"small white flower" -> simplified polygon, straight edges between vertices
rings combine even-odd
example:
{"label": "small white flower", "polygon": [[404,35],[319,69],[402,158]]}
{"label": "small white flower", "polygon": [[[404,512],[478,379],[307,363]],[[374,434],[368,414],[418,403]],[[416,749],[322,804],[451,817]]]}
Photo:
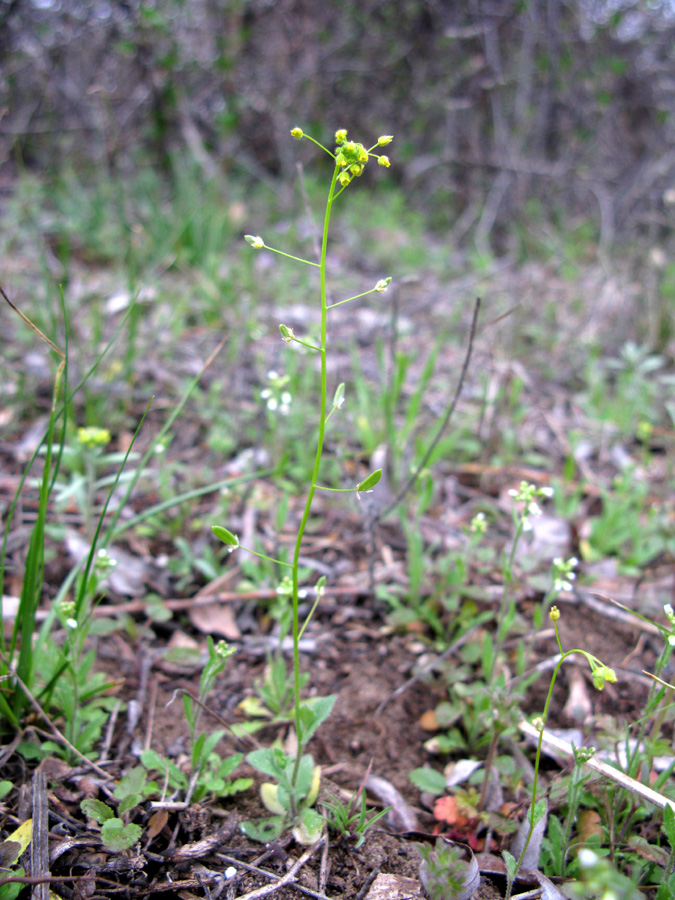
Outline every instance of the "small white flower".
{"label": "small white flower", "polygon": [[533,526],[531,520],[525,516],[522,520],[522,528],[523,532],[529,532],[533,530]]}
{"label": "small white flower", "polygon": [[478,535],[484,535],[487,529],[487,520],[484,512],[478,512],[472,519],[469,527],[471,532]]}
{"label": "small white flower", "polygon": [[670,635],[668,638],[668,642],[670,646],[675,647],[675,635]]}
{"label": "small white flower", "polygon": [[533,502],[528,505],[528,511],[527,509],[528,514],[532,516],[537,517],[542,515],[542,511],[538,504]]}
{"label": "small white flower", "polygon": [[381,293],[386,291],[388,286],[386,281],[383,279],[379,279],[375,287],[375,291]]}
{"label": "small white flower", "polygon": [[267,401],[267,406],[268,410],[273,411],[275,411],[278,407],[278,402],[275,397],[270,397]]}
{"label": "small white flower", "polygon": [[669,603],[664,605],[663,609],[666,616],[670,619],[673,617],[674,613],[672,605]]}
{"label": "small white flower", "polygon": [[579,852],[577,856],[579,863],[582,868],[589,868],[595,865],[598,860],[598,856],[591,850],[587,848],[582,848]]}
{"label": "small white flower", "polygon": [[540,489],[540,491],[541,495],[550,498],[554,495],[554,490],[553,488],[549,486],[545,486]]}
{"label": "small white flower", "polygon": [[264,247],[264,241],[261,236],[245,235],[245,240],[250,244],[252,248],[256,249],[260,249]]}
{"label": "small white flower", "polygon": [[269,370],[267,373],[267,377],[270,381],[278,379],[279,376],[277,371],[275,370]]}
{"label": "small white flower", "polygon": [[260,397],[265,400],[269,399],[272,395],[271,389],[267,388],[263,389],[260,393]]}
{"label": "small white flower", "polygon": [[78,625],[77,620],[73,618],[67,618],[66,623],[67,627],[73,630],[77,629]]}
{"label": "small white flower", "polygon": [[287,406],[290,405],[290,404],[292,400],[292,396],[288,391],[284,391],[281,395],[281,402]]}

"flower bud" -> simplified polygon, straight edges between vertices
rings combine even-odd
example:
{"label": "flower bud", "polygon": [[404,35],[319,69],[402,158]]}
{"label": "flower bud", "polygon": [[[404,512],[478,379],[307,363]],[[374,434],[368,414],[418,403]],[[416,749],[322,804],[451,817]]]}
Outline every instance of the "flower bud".
{"label": "flower bud", "polygon": [[339,179],[341,186],[345,187],[349,184],[352,179],[352,177],[348,172],[344,171],[340,173]]}
{"label": "flower bud", "polygon": [[390,275],[388,278],[378,280],[374,290],[377,292],[382,293],[386,291],[392,279]]}
{"label": "flower bud", "polygon": [[388,157],[383,155],[378,158],[378,164],[381,166],[386,167],[390,167],[390,161]]}
{"label": "flower bud", "polygon": [[390,143],[393,139],[393,135],[383,135],[378,138],[377,145],[380,146],[384,146]]}
{"label": "flower bud", "polygon": [[245,235],[245,240],[255,249],[260,249],[265,246],[262,237],[258,236],[249,235]]}
{"label": "flower bud", "polygon": [[294,127],[290,132],[293,137],[297,139],[301,139],[303,136],[303,131],[302,129],[298,127]]}
{"label": "flower bud", "polygon": [[283,324],[279,324],[280,331],[283,341],[289,343],[294,340],[294,333],[293,329]]}
{"label": "flower bud", "polygon": [[338,129],[335,134],[335,139],[336,143],[341,144],[345,142],[347,138],[347,129]]}

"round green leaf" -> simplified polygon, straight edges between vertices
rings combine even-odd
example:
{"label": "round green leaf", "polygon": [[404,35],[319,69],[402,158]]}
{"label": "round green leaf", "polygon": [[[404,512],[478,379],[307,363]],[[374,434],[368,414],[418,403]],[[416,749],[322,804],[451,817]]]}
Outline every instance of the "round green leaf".
{"label": "round green leaf", "polygon": [[104,845],[112,851],[119,852],[130,848],[140,840],[142,833],[141,827],[133,823],[126,824],[120,819],[115,817],[107,820],[103,825],[101,831],[101,837]]}

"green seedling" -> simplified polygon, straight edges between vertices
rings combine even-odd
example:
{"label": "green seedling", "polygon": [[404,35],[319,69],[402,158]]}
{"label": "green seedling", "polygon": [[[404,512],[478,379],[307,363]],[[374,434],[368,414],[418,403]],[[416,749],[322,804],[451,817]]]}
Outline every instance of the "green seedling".
{"label": "green seedling", "polygon": [[199,729],[202,712],[217,679],[225,669],[228,660],[235,651],[224,640],[215,644],[209,636],[207,642],[208,658],[201,675],[198,696],[196,700],[187,694],[183,694],[183,709],[189,729],[190,767],[189,776],[175,765],[172,761],[151,749],[142,752],[141,761],[146,769],[157,773],[164,783],[165,788],[178,793],[186,803],[197,802],[207,796],[226,797],[251,787],[252,780],[248,778],[230,779],[231,775],[243,759],[243,754],[234,754],[222,759],[214,750],[225,734],[225,730],[217,730],[210,733]]}
{"label": "green seedling", "polygon": [[567,812],[563,822],[555,815],[549,816],[547,835],[542,841],[542,857],[547,856],[548,860],[541,863],[547,874],[562,876],[567,873],[571,834],[582,800],[585,785],[590,777],[590,773],[584,769],[584,765],[594,754],[594,748],[579,748],[573,747],[574,757],[574,764],[567,788]]}
{"label": "green seedling", "polygon": [[[266,809],[272,814],[269,818],[256,822],[242,822],[242,830],[253,840],[264,842],[276,839],[288,825],[292,825],[294,838],[300,844],[313,844],[320,838],[324,825],[324,818],[313,808],[319,793],[321,777],[320,767],[315,765],[310,754],[304,754],[296,768],[295,759],[279,748],[273,747],[253,751],[247,755],[247,762],[263,774],[274,778],[275,782],[264,782],[260,789],[261,800]],[[327,701],[332,698],[320,698]]]}
{"label": "green seedling", "polygon": [[347,804],[343,803],[339,798],[335,797],[323,802],[324,811],[324,817],[329,829],[338,835],[338,840],[342,839],[354,844],[354,849],[359,849],[364,843],[367,831],[388,813],[391,807],[378,811],[372,808],[367,808],[365,792],[362,785],[357,792],[351,796]]}
{"label": "green seedling", "polygon": [[[327,285],[327,254],[332,207],[343,193],[362,173],[369,160],[374,159],[385,168],[390,165],[388,157],[376,151],[391,142],[391,136],[384,135],[369,149],[359,143],[348,140],[346,131],[341,129],[335,133],[335,151],[330,150],[297,127],[290,132],[295,139],[309,139],[332,159],[333,169],[326,203],[319,261],[308,260],[267,245],[260,235],[246,235],[246,240],[255,251],[269,251],[281,257],[318,270],[320,285],[320,304],[321,320],[318,336],[295,335],[293,328],[282,322],[279,327],[282,342],[319,355],[320,367],[320,397],[317,417],[314,461],[303,513],[297,533],[291,562],[272,558],[258,551],[248,550],[289,570],[291,578],[291,624],[293,640],[293,717],[297,748],[294,756],[288,756],[279,749],[255,751],[248,756],[249,763],[262,772],[275,778],[277,784],[265,788],[262,799],[268,809],[275,812],[276,822],[268,826],[259,826],[263,831],[284,827],[287,820],[293,824],[296,838],[305,842],[315,840],[323,826],[323,819],[312,808],[321,775],[305,749],[312,735],[331,712],[336,697],[315,698],[311,703],[301,701],[300,638],[320,600],[321,591],[317,590],[315,602],[301,626],[300,619],[299,559],[304,535],[310,518],[314,496],[317,490],[355,493],[357,497],[374,489],[383,474],[379,468],[350,489],[336,488],[321,482],[321,466],[327,423],[342,406],[345,396],[344,386],[336,385],[331,405],[329,401],[327,356],[329,310],[372,293],[385,293],[391,280],[390,276],[379,279],[373,287],[345,299],[329,303]],[[212,531],[231,551],[240,548],[238,537],[229,529],[216,524]],[[272,392],[265,400],[283,401],[283,385],[278,399]]]}
{"label": "green seedling", "polygon": [[433,847],[427,844],[415,844],[423,860],[420,866],[420,878],[429,897],[433,900],[469,900],[479,888],[481,879],[477,861],[468,846],[453,842],[443,837],[438,837]]}
{"label": "green seedling", "polygon": [[135,766],[121,779],[113,791],[113,798],[118,801],[116,810],[110,805],[94,798],[88,798],[81,801],[80,806],[83,812],[101,826],[101,840],[105,847],[112,852],[121,852],[129,849],[139,841],[142,835],[142,827],[131,821],[134,812],[147,797],[157,792],[157,784],[148,782],[145,770],[142,766]]}

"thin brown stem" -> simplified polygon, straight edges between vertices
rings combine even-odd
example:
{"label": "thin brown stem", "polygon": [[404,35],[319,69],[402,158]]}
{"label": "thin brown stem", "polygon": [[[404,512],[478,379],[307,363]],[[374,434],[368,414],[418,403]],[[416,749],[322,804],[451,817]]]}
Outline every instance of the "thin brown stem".
{"label": "thin brown stem", "polygon": [[477,329],[477,325],[482,299],[477,297],[475,303],[471,326],[469,334],[467,350],[454,396],[446,411],[440,427],[427,449],[422,459],[413,473],[391,502],[382,510],[376,514],[373,521],[377,521],[383,518],[397,506],[412,487],[427,464],[431,456],[453,415],[463,388],[471,358]]}

